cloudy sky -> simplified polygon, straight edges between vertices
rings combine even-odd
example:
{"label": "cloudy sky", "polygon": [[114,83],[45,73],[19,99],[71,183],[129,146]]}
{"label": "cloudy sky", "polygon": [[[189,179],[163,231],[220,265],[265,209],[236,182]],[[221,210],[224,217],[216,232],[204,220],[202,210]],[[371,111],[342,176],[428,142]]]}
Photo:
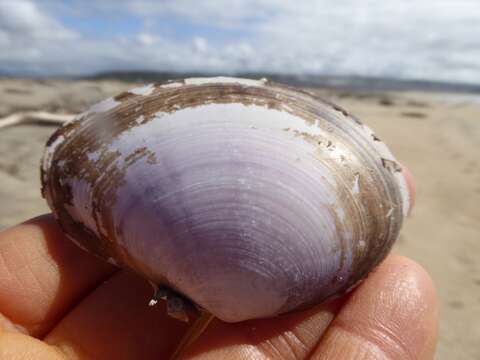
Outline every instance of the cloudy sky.
{"label": "cloudy sky", "polygon": [[200,71],[230,73],[242,71],[254,71],[301,74],[356,75],[438,80],[480,84],[480,0],[188,0],[108,0],[98,1],[74,0],[57,1],[41,0],[0,0],[0,73],[43,76],[54,75],[78,75],[110,70],[155,70]]}

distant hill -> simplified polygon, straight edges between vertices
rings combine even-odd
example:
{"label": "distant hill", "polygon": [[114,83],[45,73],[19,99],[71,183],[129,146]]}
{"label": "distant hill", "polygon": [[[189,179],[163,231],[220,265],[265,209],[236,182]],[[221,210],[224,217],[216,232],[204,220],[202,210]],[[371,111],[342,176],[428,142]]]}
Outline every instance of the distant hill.
{"label": "distant hill", "polygon": [[480,85],[457,83],[440,82],[421,80],[402,80],[390,78],[350,76],[332,76],[310,75],[285,75],[279,74],[257,73],[219,74],[218,73],[172,72],[138,71],[112,71],[110,72],[104,72],[81,78],[94,80],[107,79],[114,79],[124,81],[142,82],[163,81],[179,78],[210,76],[232,76],[257,79],[265,77],[271,80],[287,84],[306,87],[327,88],[354,91],[403,91],[412,90],[445,92],[480,93]]}

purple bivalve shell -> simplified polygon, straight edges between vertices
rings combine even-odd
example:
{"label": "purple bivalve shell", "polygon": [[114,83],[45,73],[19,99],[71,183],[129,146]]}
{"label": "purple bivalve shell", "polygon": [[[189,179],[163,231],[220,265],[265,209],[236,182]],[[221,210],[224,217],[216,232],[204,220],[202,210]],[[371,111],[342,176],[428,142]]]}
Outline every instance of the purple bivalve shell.
{"label": "purple bivalve shell", "polygon": [[230,78],[197,78],[150,85],[124,93],[100,103],[56,131],[48,142],[42,165],[43,194],[62,228],[79,246],[107,260],[140,273],[151,282],[174,290],[222,320],[233,322],[256,318],[269,317],[307,307],[345,292],[363,278],[385,257],[397,237],[409,204],[406,184],[400,168],[388,149],[368,128],[342,109],[309,93],[267,81]]}

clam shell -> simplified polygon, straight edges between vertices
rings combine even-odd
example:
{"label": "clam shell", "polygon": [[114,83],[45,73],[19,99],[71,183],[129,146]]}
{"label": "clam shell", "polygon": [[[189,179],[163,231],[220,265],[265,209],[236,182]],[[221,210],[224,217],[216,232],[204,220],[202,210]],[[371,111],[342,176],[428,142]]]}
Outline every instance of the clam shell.
{"label": "clam shell", "polygon": [[223,320],[231,322],[271,316],[307,307],[343,293],[353,286],[386,256],[397,236],[409,205],[406,184],[400,168],[391,153],[372,131],[344,110],[309,93],[267,81],[229,78],[200,78],[173,81],[131,90],[99,104],[56,131],[48,142],[42,165],[43,194],[62,228],[79,246],[103,258],[140,273],[151,282],[168,286]]}

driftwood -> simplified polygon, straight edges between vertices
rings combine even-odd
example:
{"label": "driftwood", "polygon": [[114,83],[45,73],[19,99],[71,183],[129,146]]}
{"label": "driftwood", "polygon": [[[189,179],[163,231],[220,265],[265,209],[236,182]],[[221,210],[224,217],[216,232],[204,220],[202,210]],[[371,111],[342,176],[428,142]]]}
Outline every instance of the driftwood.
{"label": "driftwood", "polygon": [[73,119],[77,114],[61,114],[51,113],[43,111],[25,111],[21,112],[14,113],[0,119],[0,128],[11,126],[18,124],[25,123],[35,123],[56,125],[60,125]]}

